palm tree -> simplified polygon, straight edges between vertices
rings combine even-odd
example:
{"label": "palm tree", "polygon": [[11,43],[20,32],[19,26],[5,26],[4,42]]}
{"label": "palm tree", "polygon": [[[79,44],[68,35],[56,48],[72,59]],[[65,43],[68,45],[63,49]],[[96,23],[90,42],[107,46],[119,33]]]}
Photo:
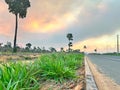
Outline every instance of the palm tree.
{"label": "palm tree", "polygon": [[27,13],[27,8],[30,7],[30,3],[29,0],[6,0],[4,1],[8,4],[9,8],[8,8],[10,13],[13,13],[15,15],[16,19],[15,32],[14,39],[14,43],[13,52],[16,52],[17,51],[16,44],[17,36],[18,22],[18,16],[19,14],[19,18],[25,18]]}
{"label": "palm tree", "polygon": [[67,37],[69,41],[72,40],[73,40],[73,36],[72,33],[69,33],[68,32]]}
{"label": "palm tree", "polygon": [[71,41],[73,40],[73,36],[72,33],[68,33],[67,35],[68,41],[69,39],[68,47],[69,53],[71,49],[72,48],[69,48],[73,46]]}

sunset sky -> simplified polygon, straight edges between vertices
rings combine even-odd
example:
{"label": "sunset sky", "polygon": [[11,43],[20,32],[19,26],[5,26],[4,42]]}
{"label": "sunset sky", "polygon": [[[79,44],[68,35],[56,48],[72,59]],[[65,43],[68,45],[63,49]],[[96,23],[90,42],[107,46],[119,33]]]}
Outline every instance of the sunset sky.
{"label": "sunset sky", "polygon": [[[68,43],[66,36],[67,33],[72,33],[73,35],[73,49],[79,49],[83,52],[83,46],[86,44],[87,48],[86,52],[93,52],[96,47],[99,53],[100,52],[115,52],[116,50],[116,35],[119,34],[120,36],[120,9],[119,11],[120,5],[120,0],[58,0],[30,0],[31,4],[31,6],[28,10],[27,15],[27,17],[23,19],[19,19],[18,36],[17,40],[17,44],[20,46],[25,46],[26,43],[31,42],[33,46],[37,46],[41,47],[45,46],[46,50],[50,47],[54,47],[59,50],[62,47],[66,48]],[[0,0],[0,43],[4,43],[4,44],[8,41],[13,43],[14,32],[15,22],[15,15],[14,15],[8,11],[8,6],[5,2],[5,0]]]}

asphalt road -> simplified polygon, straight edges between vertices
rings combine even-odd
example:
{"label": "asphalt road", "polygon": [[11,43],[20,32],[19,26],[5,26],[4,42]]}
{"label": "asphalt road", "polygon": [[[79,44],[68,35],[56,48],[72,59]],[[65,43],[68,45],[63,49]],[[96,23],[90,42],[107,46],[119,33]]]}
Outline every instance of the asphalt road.
{"label": "asphalt road", "polygon": [[120,85],[120,56],[116,56],[104,55],[87,55],[88,59],[94,64],[96,64],[98,70],[102,73],[108,76],[109,77],[118,84]]}

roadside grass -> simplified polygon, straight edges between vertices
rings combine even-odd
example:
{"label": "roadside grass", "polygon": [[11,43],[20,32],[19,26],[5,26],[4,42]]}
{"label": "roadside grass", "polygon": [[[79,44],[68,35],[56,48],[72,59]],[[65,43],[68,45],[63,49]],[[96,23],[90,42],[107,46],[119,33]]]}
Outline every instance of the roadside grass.
{"label": "roadside grass", "polygon": [[38,90],[35,88],[39,87],[37,80],[33,73],[33,69],[35,68],[30,68],[34,66],[24,64],[20,62],[15,63],[11,62],[13,63],[9,63],[0,65],[0,90],[20,90],[18,89],[23,90]]}
{"label": "roadside grass", "polygon": [[60,82],[60,83],[67,80],[73,80],[77,78],[77,77],[76,73],[75,73],[78,68],[82,67],[83,63],[83,59],[84,55],[83,54],[69,53],[55,53],[51,54],[45,54],[40,56],[40,58],[33,63],[29,63],[15,62],[10,62],[3,64],[0,65],[0,90],[39,90],[41,82],[43,82],[49,80],[54,80],[56,82]]}

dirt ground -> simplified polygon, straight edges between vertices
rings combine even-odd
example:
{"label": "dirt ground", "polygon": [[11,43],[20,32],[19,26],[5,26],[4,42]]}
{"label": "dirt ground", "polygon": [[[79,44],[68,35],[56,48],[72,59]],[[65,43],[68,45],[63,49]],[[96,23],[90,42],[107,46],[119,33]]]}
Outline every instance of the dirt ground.
{"label": "dirt ground", "polygon": [[94,77],[99,90],[120,90],[120,85],[118,85],[114,82],[108,77],[103,74],[99,71],[95,65],[96,64],[92,64],[91,61],[90,61],[87,59],[89,65]]}

